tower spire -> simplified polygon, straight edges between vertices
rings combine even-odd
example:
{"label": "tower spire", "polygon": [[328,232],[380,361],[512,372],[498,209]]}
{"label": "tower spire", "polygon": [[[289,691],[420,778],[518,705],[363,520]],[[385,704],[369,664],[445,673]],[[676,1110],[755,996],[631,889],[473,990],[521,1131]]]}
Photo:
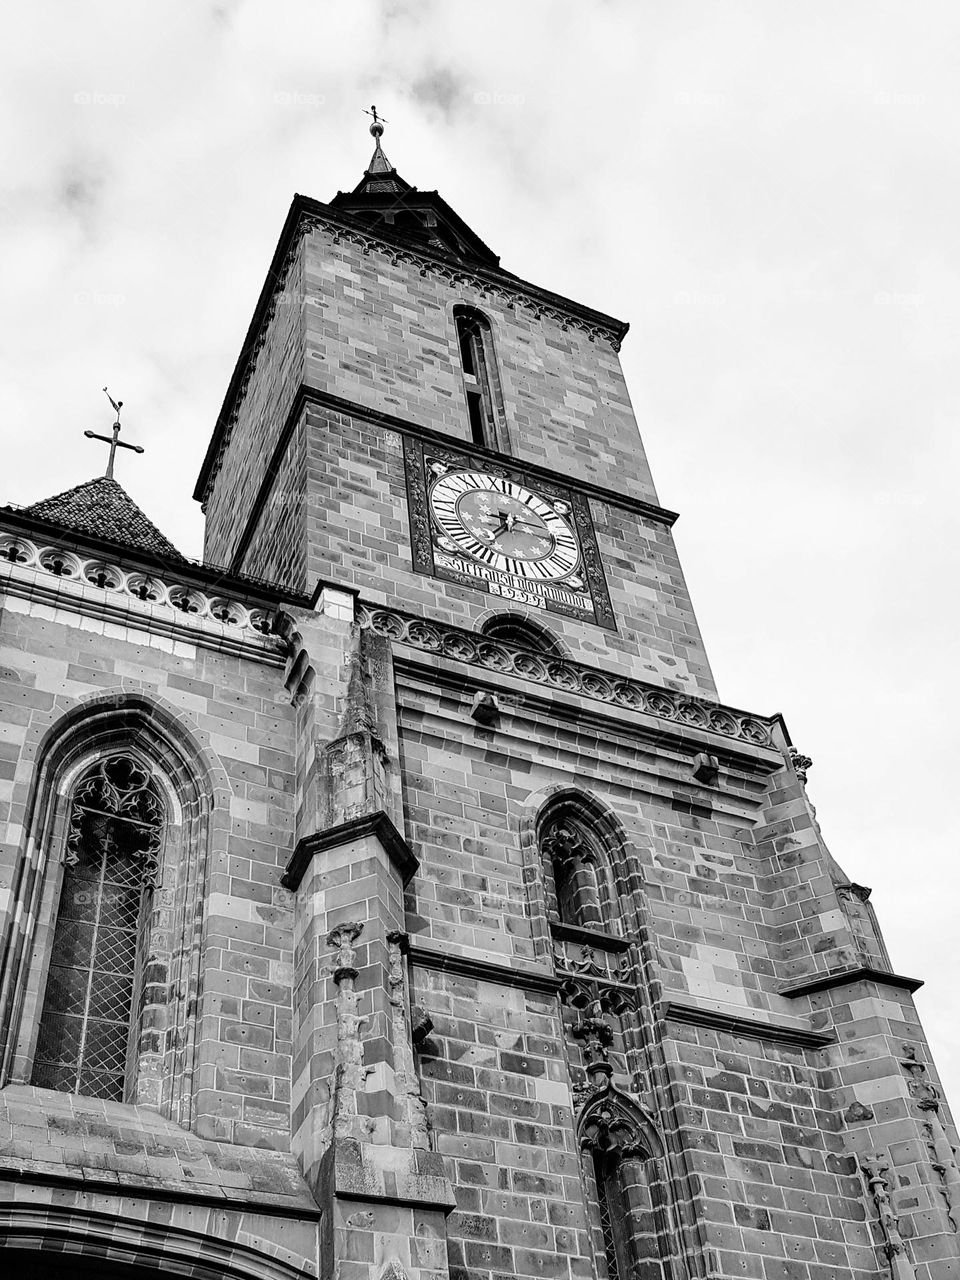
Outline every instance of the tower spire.
{"label": "tower spire", "polygon": [[372,116],[372,122],[368,130],[375,140],[375,147],[373,155],[365,173],[370,176],[388,174],[394,174],[395,170],[384,153],[380,140],[384,132],[384,127],[387,122],[378,112],[376,106],[372,105],[369,110],[363,109],[365,114]]}

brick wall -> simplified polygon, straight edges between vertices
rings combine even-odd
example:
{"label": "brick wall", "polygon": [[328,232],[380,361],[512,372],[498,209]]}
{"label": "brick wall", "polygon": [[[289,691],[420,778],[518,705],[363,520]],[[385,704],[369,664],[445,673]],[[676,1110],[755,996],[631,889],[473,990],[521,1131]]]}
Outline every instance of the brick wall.
{"label": "brick wall", "polygon": [[[224,454],[206,500],[204,559],[216,565],[227,565],[252,508],[280,432],[303,375],[302,256],[298,248],[290,256],[267,318],[253,341],[248,371],[244,375],[244,389],[238,397],[231,427],[231,447]],[[290,518],[288,510],[278,513],[282,523]]]}
{"label": "brick wall", "polygon": [[[42,742],[66,716],[82,706],[123,709],[126,698],[157,705],[196,744],[199,779],[211,806],[205,873],[198,886],[204,928],[194,937],[191,931],[197,900],[180,904],[184,918],[169,927],[195,955],[181,955],[184,986],[192,963],[204,977],[196,1036],[196,1131],[200,1136],[256,1145],[288,1146],[292,967],[292,905],[277,879],[292,847],[294,790],[293,713],[275,669],[238,661],[204,647],[84,617],[81,613],[11,598],[6,601],[0,635],[0,720],[3,724],[7,776],[2,783],[7,835],[2,851],[5,882],[10,886],[21,851],[21,835]],[[179,892],[175,867],[161,891],[173,909]],[[41,993],[34,987],[25,1011],[24,1036]],[[26,1068],[24,1043],[14,1060],[14,1078]]]}
{"label": "brick wall", "polygon": [[489,318],[499,367],[512,453],[522,461],[537,463],[655,503],[656,496],[616,353],[605,339],[592,339],[581,329],[537,314],[534,305],[518,296],[512,307],[480,286],[450,281],[447,273],[392,259],[386,251],[365,252],[345,238],[338,243],[330,233],[315,229],[307,238],[304,262],[305,318],[305,375],[308,385],[467,441],[471,438],[452,311],[457,303],[478,308]]}
{"label": "brick wall", "polygon": [[[304,409],[303,429],[307,452],[306,587],[322,578],[359,591],[367,600],[390,604],[462,626],[476,626],[503,607],[487,593],[413,572],[402,440],[397,432],[352,417],[309,406]],[[616,633],[531,609],[537,620],[553,630],[572,657],[603,664],[605,669],[709,697],[715,696],[714,684],[669,527],[639,514],[594,499],[591,508],[618,629]],[[284,535],[275,532],[276,524],[265,519],[244,563],[245,571],[264,577],[277,563],[274,548]]]}

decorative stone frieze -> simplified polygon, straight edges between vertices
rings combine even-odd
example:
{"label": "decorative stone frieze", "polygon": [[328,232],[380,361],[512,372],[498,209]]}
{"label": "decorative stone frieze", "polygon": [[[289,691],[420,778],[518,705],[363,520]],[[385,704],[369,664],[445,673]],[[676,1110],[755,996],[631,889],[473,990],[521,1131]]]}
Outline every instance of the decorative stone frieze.
{"label": "decorative stone frieze", "polygon": [[273,612],[266,609],[251,608],[231,598],[207,593],[176,580],[166,581],[157,576],[123,568],[96,557],[85,558],[59,547],[35,542],[20,535],[0,534],[0,570],[9,565],[28,570],[35,570],[52,578],[88,586],[170,610],[183,616],[243,631],[270,634],[273,628]]}
{"label": "decorative stone frieze", "polygon": [[364,254],[375,252],[386,258],[394,265],[405,263],[417,266],[421,275],[441,279],[457,288],[471,288],[483,299],[496,300],[511,308],[522,307],[531,311],[538,319],[547,318],[565,329],[575,328],[585,332],[591,341],[606,340],[615,352],[620,350],[623,328],[619,322],[603,317],[598,313],[586,314],[578,307],[566,308],[550,301],[535,287],[515,278],[509,281],[488,276],[463,264],[443,261],[428,251],[421,251],[416,246],[396,245],[385,242],[381,235],[345,225],[314,213],[303,220],[302,232],[319,231],[332,232],[334,243],[348,242],[359,246]]}
{"label": "decorative stone frieze", "polygon": [[461,662],[481,666],[499,674],[507,674],[551,688],[616,705],[694,728],[762,746],[773,743],[769,721],[664,688],[632,679],[609,676],[592,667],[568,660],[558,660],[508,643],[390,609],[384,609],[357,602],[358,625],[403,644]]}

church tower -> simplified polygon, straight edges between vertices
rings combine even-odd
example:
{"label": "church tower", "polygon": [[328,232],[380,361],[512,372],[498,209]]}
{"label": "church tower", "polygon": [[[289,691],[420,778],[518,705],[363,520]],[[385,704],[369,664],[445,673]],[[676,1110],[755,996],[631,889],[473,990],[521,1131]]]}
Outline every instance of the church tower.
{"label": "church tower", "polygon": [[0,1233],[18,1275],[92,1274],[383,1280],[707,1280],[948,1280],[960,1267],[958,1141],[911,997],[920,981],[893,972],[866,889],[833,861],[805,791],[807,767],[780,718],[721,703],[671,537],[676,515],[659,505],[618,360],[626,324],[516,276],[437,193],[410,186],[387,160],[375,111],[373,157],[357,187],[327,202],[294,197],[194,492],[207,515],[204,564],[186,562],[108,476],[31,508],[0,511],[4,797]]}

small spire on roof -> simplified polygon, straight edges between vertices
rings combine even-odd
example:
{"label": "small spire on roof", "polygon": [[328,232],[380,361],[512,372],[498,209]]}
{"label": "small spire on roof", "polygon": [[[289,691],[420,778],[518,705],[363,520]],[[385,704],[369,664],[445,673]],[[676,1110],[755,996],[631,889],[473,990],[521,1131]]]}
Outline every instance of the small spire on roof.
{"label": "small spire on roof", "polygon": [[108,444],[110,448],[105,478],[114,480],[114,464],[117,447],[127,448],[141,454],[144,452],[144,447],[119,440],[119,434],[121,429],[120,414],[123,402],[114,400],[105,386],[103,390],[111,404],[116,415],[112,430],[111,438],[89,430],[84,431],[85,437],[98,439]]}
{"label": "small spire on roof", "polygon": [[364,113],[372,116],[372,122],[368,130],[375,140],[375,150],[366,171],[367,175],[380,174],[391,174],[395,171],[382,149],[380,141],[384,131],[384,125],[388,122],[378,114],[376,106],[372,105],[370,110],[363,109]]}

